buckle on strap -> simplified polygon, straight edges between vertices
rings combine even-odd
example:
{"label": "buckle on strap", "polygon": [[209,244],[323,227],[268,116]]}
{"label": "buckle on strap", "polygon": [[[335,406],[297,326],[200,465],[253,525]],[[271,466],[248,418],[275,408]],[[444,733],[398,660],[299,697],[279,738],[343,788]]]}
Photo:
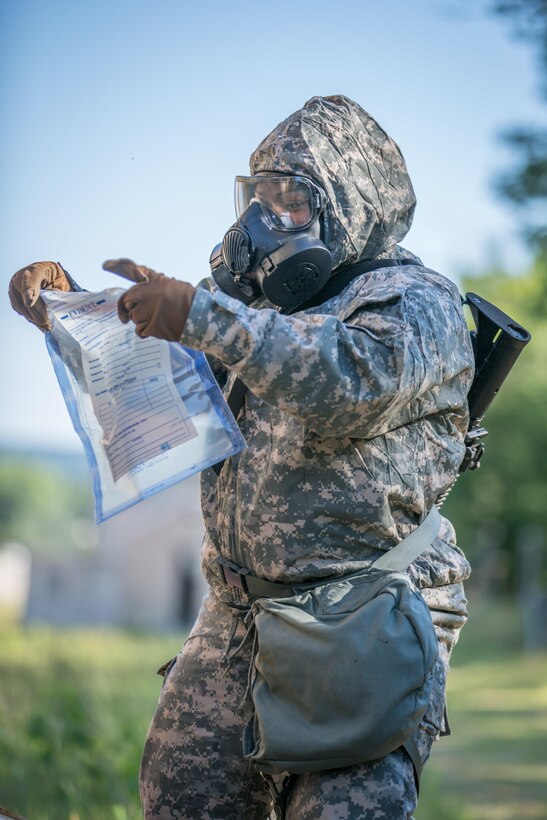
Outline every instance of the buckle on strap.
{"label": "buckle on strap", "polygon": [[220,556],[215,559],[220,569],[221,577],[226,586],[238,589],[245,594],[249,596],[249,592],[245,576],[249,575],[250,570],[244,567],[240,566],[226,558]]}
{"label": "buckle on strap", "polygon": [[268,581],[253,574],[253,572],[247,568],[239,565],[229,559],[219,556],[215,560],[219,567],[220,571],[220,578],[227,587],[236,588],[246,595],[252,597],[284,598],[293,596],[296,590],[293,586],[285,583]]}

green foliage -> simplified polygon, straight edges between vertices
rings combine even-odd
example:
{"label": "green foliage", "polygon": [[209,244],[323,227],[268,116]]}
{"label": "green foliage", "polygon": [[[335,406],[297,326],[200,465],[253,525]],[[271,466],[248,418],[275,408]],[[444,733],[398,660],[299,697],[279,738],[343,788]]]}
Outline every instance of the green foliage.
{"label": "green foliage", "polygon": [[464,290],[474,290],[498,306],[531,331],[532,340],[522,353],[485,417],[484,423],[489,432],[485,452],[479,472],[469,472],[460,478],[444,508],[457,527],[460,543],[477,567],[487,558],[493,547],[501,550],[497,572],[508,584],[514,579],[515,555],[519,540],[525,539],[531,527],[547,536],[547,473],[544,462],[547,445],[547,369],[544,364],[547,354],[547,272],[544,260],[540,258],[534,267],[524,276],[514,277],[498,270],[464,281]]}
{"label": "green foliage", "polygon": [[[519,126],[507,130],[501,137],[512,148],[516,161],[516,167],[504,172],[497,180],[496,187],[499,193],[510,202],[518,207],[526,228],[527,237],[538,247],[547,251],[547,130],[543,128],[524,126]],[[517,36],[533,45],[539,58],[538,64],[541,80],[542,97],[547,101],[547,0],[492,0],[490,6],[493,11],[510,21]]]}
{"label": "green foliage", "polygon": [[494,12],[510,19],[518,36],[532,42],[540,48],[540,57],[544,68],[547,73],[547,0],[492,0],[491,7]]}
{"label": "green foliage", "polygon": [[471,595],[470,619],[455,650],[448,682],[448,708],[453,736],[439,740],[424,773],[420,805],[415,815],[417,820],[511,820],[529,818],[544,819],[547,800],[546,708],[547,704],[547,654],[526,655],[517,650],[521,625],[514,603],[508,600],[487,598]]}
{"label": "green foliage", "polygon": [[40,550],[46,549],[57,550],[77,545],[78,535],[73,525],[77,520],[93,518],[89,486],[82,481],[76,481],[60,470],[47,469],[31,460],[7,458],[0,461],[0,544],[10,541],[15,541]]}
{"label": "green foliage", "polygon": [[[539,250],[539,257],[534,267],[524,276],[514,277],[497,270],[466,280],[465,285],[496,304],[532,332],[532,342],[525,350],[486,416],[485,423],[490,435],[480,472],[463,477],[446,505],[446,511],[457,523],[461,542],[476,567],[488,567],[487,574],[514,589],[518,582],[518,568],[526,541],[547,542],[547,478],[543,463],[547,442],[546,406],[547,398],[547,320],[547,129],[520,125],[506,132],[504,139],[513,150],[516,161],[515,167],[504,172],[497,181],[497,192],[519,209],[528,237]],[[490,0],[490,10],[509,22],[515,34],[535,50],[543,97],[547,102],[547,0]],[[547,582],[544,569],[543,576],[536,579],[539,587]],[[541,575],[541,560],[536,560],[536,568]]]}
{"label": "green foliage", "polygon": [[0,635],[0,804],[32,820],[138,820],[142,815],[138,795],[138,767],[143,743],[161,683],[154,671],[180,648],[180,637],[163,638],[115,633],[81,631],[25,630],[8,626]]}
{"label": "green foliage", "polygon": [[516,128],[506,132],[505,140],[510,146],[521,155],[521,166],[517,174],[512,170],[499,179],[499,191],[513,203],[522,206],[534,201],[547,197],[547,132]]}

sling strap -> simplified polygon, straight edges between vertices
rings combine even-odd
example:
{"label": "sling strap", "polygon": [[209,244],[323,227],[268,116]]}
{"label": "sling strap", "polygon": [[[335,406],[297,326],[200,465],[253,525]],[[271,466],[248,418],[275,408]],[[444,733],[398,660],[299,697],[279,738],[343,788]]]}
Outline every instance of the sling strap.
{"label": "sling strap", "polygon": [[441,516],[436,506],[434,505],[423,522],[396,546],[387,551],[373,563],[371,567],[390,571],[404,571],[432,542],[438,534],[441,523]]}
{"label": "sling strap", "polygon": [[[404,571],[431,544],[438,534],[441,523],[441,516],[438,509],[434,506],[421,524],[397,545],[386,552],[370,565],[371,567],[388,571]],[[286,598],[293,596],[297,591],[294,585],[268,581],[252,574],[250,570],[222,556],[217,556],[216,561],[219,568],[221,577],[226,586],[239,589],[243,594],[255,597]],[[329,578],[317,579],[313,582],[314,586],[343,579]],[[309,584],[298,585],[300,591]]]}
{"label": "sling strap", "polygon": [[[238,415],[243,405],[245,397],[247,391],[247,387],[242,380],[237,377],[234,381],[231,387],[230,392],[227,398],[227,404],[235,419],[237,420]],[[226,460],[225,458],[223,460],[211,466],[211,469],[219,476],[221,470]]]}
{"label": "sling strap", "polygon": [[301,311],[320,305],[341,293],[353,280],[365,273],[385,268],[396,267],[404,265],[417,265],[422,266],[421,262],[410,258],[403,258],[401,259],[383,259],[361,260],[339,269],[329,278],[324,286],[315,296],[290,311],[292,312]]}

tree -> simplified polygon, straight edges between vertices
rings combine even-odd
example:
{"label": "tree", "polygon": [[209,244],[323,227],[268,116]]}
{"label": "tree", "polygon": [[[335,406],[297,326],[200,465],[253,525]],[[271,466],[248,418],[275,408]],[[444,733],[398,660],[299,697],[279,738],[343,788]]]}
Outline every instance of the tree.
{"label": "tree", "polygon": [[526,532],[532,529],[547,534],[547,472],[545,465],[547,450],[547,369],[545,365],[547,346],[547,282],[541,257],[526,274],[516,277],[497,269],[465,279],[464,290],[473,290],[493,302],[532,333],[532,342],[526,347],[487,413],[484,422],[489,434],[480,470],[463,474],[443,509],[456,525],[460,542],[477,569],[488,562],[490,575],[508,589],[515,590],[518,577],[518,551]]}
{"label": "tree", "polygon": [[[517,206],[522,214],[528,238],[539,248],[543,255],[547,257],[547,129],[538,127],[521,125],[510,128],[501,136],[513,150],[517,158],[517,168],[501,173],[496,183],[497,191],[507,200]],[[541,77],[540,92],[547,103],[547,0],[493,0],[491,7],[496,14],[511,20],[517,36],[530,42],[538,52],[538,65]]]}
{"label": "tree", "polygon": [[79,543],[79,531],[75,534],[74,521],[92,518],[91,502],[88,486],[59,470],[49,469],[30,460],[10,458],[4,458],[0,465],[0,548],[5,542],[16,541],[37,550],[61,550],[88,545]]}
{"label": "tree", "polygon": [[[514,591],[518,588],[519,573],[526,541],[546,542],[547,536],[547,474],[544,463],[547,446],[546,406],[547,402],[547,370],[545,366],[547,345],[547,128],[522,124],[507,130],[502,137],[513,150],[518,164],[499,175],[496,184],[497,192],[520,211],[528,239],[537,250],[537,261],[527,273],[515,278],[498,268],[465,280],[465,289],[476,291],[505,311],[532,332],[532,342],[524,351],[495,402],[486,414],[485,425],[490,432],[480,471],[462,476],[446,504],[446,512],[456,523],[460,541],[479,573],[482,565],[490,579]],[[541,96],[547,103],[547,0],[489,0],[488,7],[492,12],[509,21],[516,35],[531,44],[537,54]]]}

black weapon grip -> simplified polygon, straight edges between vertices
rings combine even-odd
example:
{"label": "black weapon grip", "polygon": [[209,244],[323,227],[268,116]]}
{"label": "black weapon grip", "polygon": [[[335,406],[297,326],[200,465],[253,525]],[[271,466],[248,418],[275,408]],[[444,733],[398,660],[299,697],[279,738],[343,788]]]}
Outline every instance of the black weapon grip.
{"label": "black weapon grip", "polygon": [[470,428],[477,424],[484,415],[521,352],[532,337],[527,330],[498,308],[475,293],[468,292],[463,303],[469,306],[476,328],[471,334],[475,357],[475,376],[468,395],[470,418]]}

